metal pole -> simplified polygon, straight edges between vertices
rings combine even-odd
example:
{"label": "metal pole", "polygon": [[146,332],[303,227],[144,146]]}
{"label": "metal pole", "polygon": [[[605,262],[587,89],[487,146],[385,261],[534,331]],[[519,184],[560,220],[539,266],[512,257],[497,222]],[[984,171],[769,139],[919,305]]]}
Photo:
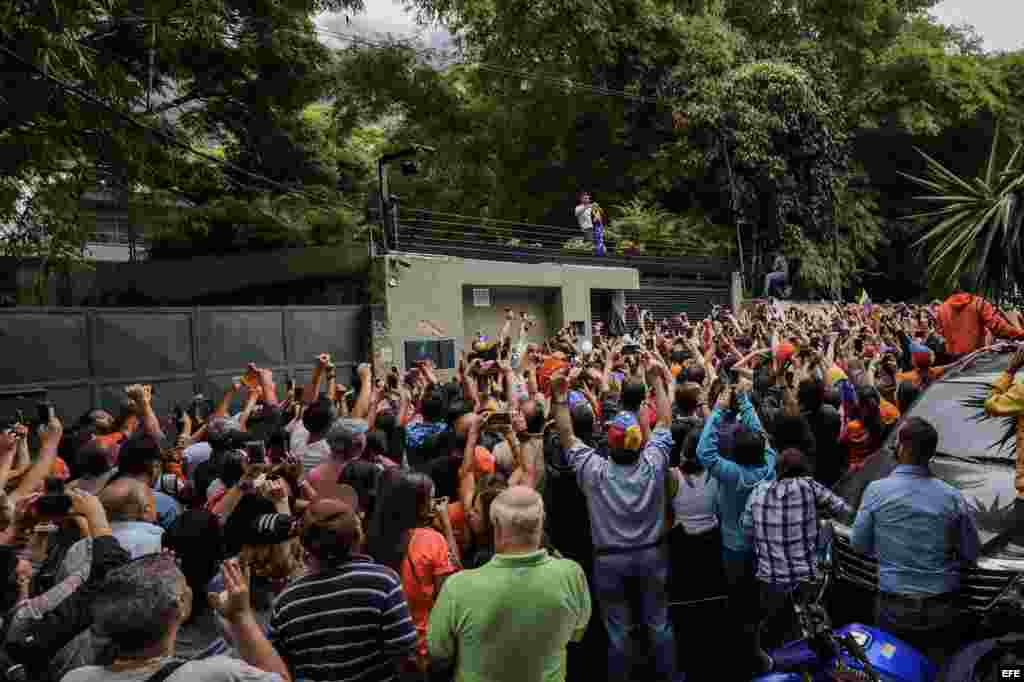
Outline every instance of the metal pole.
{"label": "metal pole", "polygon": [[399,205],[397,199],[393,199],[389,197],[389,208],[392,225],[392,238],[393,250],[398,251],[399,249]]}
{"label": "metal pole", "polygon": [[385,190],[384,169],[384,157],[378,158],[378,192],[379,210],[381,225],[381,236],[385,243],[385,249],[386,251],[387,227]]}
{"label": "metal pole", "polygon": [[[721,151],[726,162],[730,186],[730,206],[733,220],[736,224],[736,237],[740,268],[741,277],[746,278],[743,249],[741,222],[737,205],[736,188],[731,161],[723,140],[720,135],[719,140]],[[749,284],[753,293],[753,281]]]}

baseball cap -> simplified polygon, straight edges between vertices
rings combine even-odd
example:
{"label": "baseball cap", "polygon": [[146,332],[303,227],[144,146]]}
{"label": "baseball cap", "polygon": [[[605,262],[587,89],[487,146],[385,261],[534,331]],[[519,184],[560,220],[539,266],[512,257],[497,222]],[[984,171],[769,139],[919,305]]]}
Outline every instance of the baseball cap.
{"label": "baseball cap", "polygon": [[643,435],[638,420],[631,412],[621,412],[609,423],[608,434],[608,444],[611,449],[639,450],[643,443]]}

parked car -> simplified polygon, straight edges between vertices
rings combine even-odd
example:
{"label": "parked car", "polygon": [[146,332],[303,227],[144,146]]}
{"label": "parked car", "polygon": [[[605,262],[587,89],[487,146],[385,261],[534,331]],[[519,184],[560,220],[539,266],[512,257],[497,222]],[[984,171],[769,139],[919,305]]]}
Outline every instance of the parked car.
{"label": "parked car", "polygon": [[[931,462],[931,473],[962,491],[972,509],[982,543],[982,554],[975,566],[965,569],[962,575],[961,603],[964,614],[978,617],[1012,614],[1014,618],[1024,615],[1024,531],[1024,517],[1015,512],[1014,464],[1015,456],[1013,439],[1006,447],[997,447],[1006,427],[1003,419],[978,420],[979,408],[964,405],[965,400],[981,394],[1008,367],[1010,352],[988,351],[966,367],[951,373],[928,387],[906,416],[925,418],[939,431],[938,453]],[[877,590],[878,568],[876,559],[856,552],[850,542],[851,527],[834,522],[833,553],[838,579],[873,592]],[[871,458],[861,471],[845,476],[833,489],[856,509],[869,482],[886,477],[895,467],[895,428],[881,450]]]}

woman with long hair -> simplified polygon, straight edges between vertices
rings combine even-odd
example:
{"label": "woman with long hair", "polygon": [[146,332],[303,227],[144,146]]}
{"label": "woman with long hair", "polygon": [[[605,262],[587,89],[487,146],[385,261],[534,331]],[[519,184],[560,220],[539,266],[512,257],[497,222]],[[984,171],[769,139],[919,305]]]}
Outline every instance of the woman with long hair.
{"label": "woman with long hair", "polygon": [[494,540],[494,531],[490,516],[491,503],[509,486],[506,479],[500,475],[490,474],[481,477],[477,480],[470,506],[466,512],[466,522],[469,532],[465,563],[465,567],[470,569],[482,567],[495,555]]}
{"label": "woman with long hair", "polygon": [[877,390],[871,386],[859,386],[855,390],[849,382],[845,382],[841,389],[842,399],[843,427],[839,440],[847,447],[848,468],[853,472],[862,468],[868,457],[875,453],[881,446],[889,430],[901,416],[896,406],[883,399]]}
{"label": "woman with long hair", "polygon": [[[367,552],[374,560],[395,570],[400,576],[410,611],[418,636],[416,655],[404,672],[420,677],[430,669],[426,635],[429,616],[445,579],[459,569],[457,545],[447,521],[447,505],[434,503],[434,482],[426,475],[409,470],[389,469],[382,472],[374,512],[370,521],[367,537]],[[447,532],[444,536],[433,527],[435,514],[439,514]]]}

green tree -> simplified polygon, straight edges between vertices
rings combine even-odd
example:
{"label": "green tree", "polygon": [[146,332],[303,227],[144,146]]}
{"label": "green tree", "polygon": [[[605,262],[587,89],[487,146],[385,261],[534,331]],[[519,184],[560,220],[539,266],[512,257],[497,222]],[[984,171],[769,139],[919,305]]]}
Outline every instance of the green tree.
{"label": "green tree", "polygon": [[[0,130],[0,222],[16,222],[32,188],[45,179],[50,191],[32,198],[34,226],[49,238],[32,242],[9,230],[0,240],[3,251],[24,257],[81,259],[81,232],[62,230],[57,223],[75,219],[69,208],[84,188],[107,185],[130,194],[145,187],[149,199],[170,196],[200,207],[242,195],[252,200],[235,207],[239,212],[252,205],[254,214],[242,224],[262,221],[258,200],[288,194],[286,188],[300,185],[334,191],[340,176],[332,158],[324,158],[325,135],[304,117],[305,108],[328,95],[332,82],[331,53],[317,38],[311,16],[317,12],[358,9],[361,0],[285,0],[281,2],[115,1],[83,0],[55,3],[3,0],[0,5],[0,43],[16,54],[0,53],[6,88]],[[149,132],[39,76],[41,71],[90,94],[163,134]],[[231,169],[192,155],[167,141],[169,137],[188,146],[218,146]],[[63,203],[43,204],[53,196],[71,197]]]}

